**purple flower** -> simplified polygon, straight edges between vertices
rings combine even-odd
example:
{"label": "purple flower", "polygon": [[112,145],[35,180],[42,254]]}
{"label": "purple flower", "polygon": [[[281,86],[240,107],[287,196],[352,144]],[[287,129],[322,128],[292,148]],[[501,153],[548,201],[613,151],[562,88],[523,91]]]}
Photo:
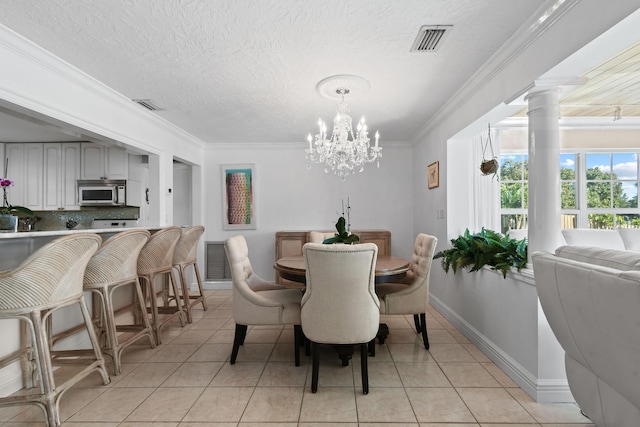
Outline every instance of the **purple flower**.
{"label": "purple flower", "polygon": [[14,185],[14,182],[11,180],[7,178],[0,178],[0,187],[6,188]]}

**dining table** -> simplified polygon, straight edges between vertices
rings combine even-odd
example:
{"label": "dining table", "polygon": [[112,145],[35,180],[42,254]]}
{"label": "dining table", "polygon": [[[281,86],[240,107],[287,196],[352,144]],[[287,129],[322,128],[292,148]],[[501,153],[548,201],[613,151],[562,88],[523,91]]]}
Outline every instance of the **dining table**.
{"label": "dining table", "polygon": [[[409,268],[409,261],[403,258],[393,256],[379,255],[376,260],[375,275],[375,282],[376,284],[400,281],[404,279]],[[288,280],[302,284],[306,283],[306,267],[303,255],[278,258],[274,264],[274,269],[279,272],[280,277]],[[353,354],[353,346],[345,345],[336,345],[335,347],[339,357],[342,361],[343,366],[347,366]],[[389,334],[388,326],[384,323],[381,323],[376,337],[381,345],[383,344]],[[371,356],[375,356],[375,345],[369,345],[369,352]]]}
{"label": "dining table", "polygon": [[[375,279],[376,284],[396,281],[404,279],[406,273],[409,269],[409,261],[403,258],[392,256],[378,256],[376,260]],[[304,284],[306,280],[306,271],[305,262],[303,256],[294,256],[279,258],[274,265],[274,269],[279,272],[281,278]]]}

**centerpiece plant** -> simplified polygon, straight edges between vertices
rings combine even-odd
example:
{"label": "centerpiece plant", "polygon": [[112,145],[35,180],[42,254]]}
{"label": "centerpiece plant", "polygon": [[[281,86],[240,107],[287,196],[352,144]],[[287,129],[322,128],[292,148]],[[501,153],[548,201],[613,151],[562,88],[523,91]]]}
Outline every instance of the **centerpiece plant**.
{"label": "centerpiece plant", "polygon": [[479,233],[471,234],[467,228],[463,235],[451,240],[452,247],[434,254],[434,259],[442,258],[441,264],[446,273],[451,268],[455,274],[458,269],[470,267],[471,272],[479,270],[485,265],[490,266],[492,270],[497,270],[502,272],[504,278],[513,267],[520,271],[527,264],[527,239],[518,240],[484,228]]}
{"label": "centerpiece plant", "polygon": [[337,232],[334,237],[328,238],[323,241],[323,244],[331,244],[338,243],[351,244],[359,242],[359,236],[350,233],[350,211],[349,198],[347,204],[347,209],[346,211],[347,219],[345,219],[345,215],[344,202],[342,202],[342,214],[335,225]]}

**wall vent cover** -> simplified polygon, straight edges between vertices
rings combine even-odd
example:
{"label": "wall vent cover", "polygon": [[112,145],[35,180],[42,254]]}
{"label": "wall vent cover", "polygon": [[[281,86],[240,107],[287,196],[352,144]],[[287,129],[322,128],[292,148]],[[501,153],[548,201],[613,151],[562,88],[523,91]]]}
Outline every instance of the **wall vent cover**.
{"label": "wall vent cover", "polygon": [[205,271],[205,281],[227,281],[231,279],[231,274],[224,246],[224,242],[205,242],[205,262],[206,266]]}
{"label": "wall vent cover", "polygon": [[450,32],[452,28],[452,25],[423,25],[420,29],[416,38],[410,50],[412,52],[434,52],[438,50],[443,40]]}
{"label": "wall vent cover", "polygon": [[165,110],[159,106],[153,101],[150,99],[133,99],[132,101],[151,111],[158,111]]}

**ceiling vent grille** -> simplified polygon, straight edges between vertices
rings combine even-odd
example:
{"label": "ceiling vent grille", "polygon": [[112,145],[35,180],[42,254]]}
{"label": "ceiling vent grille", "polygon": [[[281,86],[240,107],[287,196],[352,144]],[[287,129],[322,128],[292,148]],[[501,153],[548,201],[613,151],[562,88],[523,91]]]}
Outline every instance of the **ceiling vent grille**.
{"label": "ceiling vent grille", "polygon": [[435,52],[440,46],[443,40],[449,33],[452,27],[451,25],[426,25],[421,27],[415,40],[410,50],[412,52]]}
{"label": "ceiling vent grille", "polygon": [[132,101],[151,111],[159,111],[164,110],[164,109],[158,106],[155,102],[150,99],[133,99]]}

